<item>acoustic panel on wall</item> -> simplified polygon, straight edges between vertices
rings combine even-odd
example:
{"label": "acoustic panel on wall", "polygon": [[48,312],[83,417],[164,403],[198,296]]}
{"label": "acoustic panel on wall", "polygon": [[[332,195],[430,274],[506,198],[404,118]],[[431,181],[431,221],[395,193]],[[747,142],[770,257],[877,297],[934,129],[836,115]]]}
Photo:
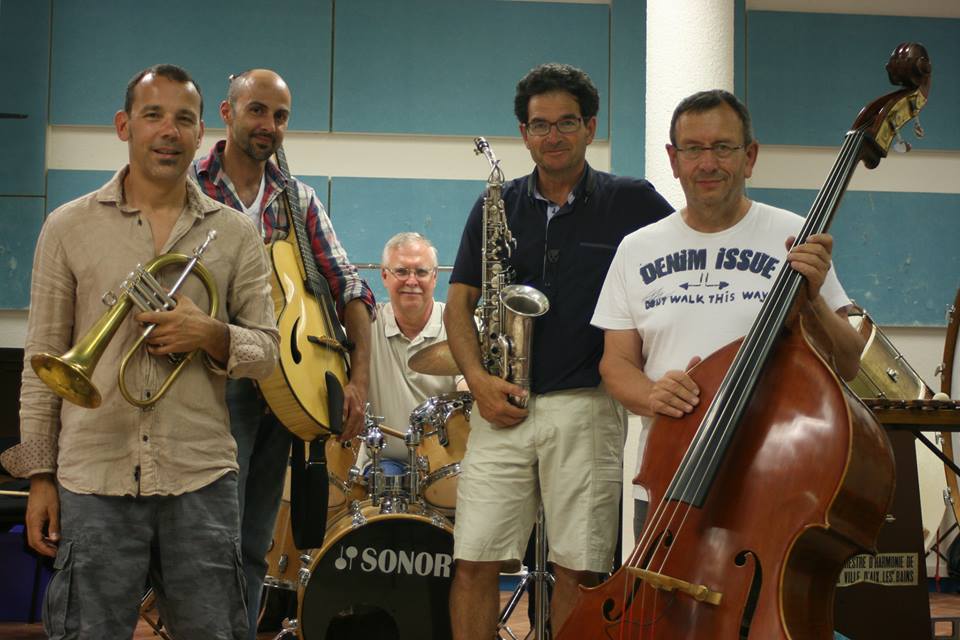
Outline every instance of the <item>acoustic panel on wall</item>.
{"label": "acoustic panel on wall", "polygon": [[[844,196],[830,232],[835,236],[834,263],[848,296],[866,309],[878,323],[885,325],[941,326],[945,324],[945,306],[952,300],[960,281],[960,252],[956,251],[960,234],[960,194],[946,194],[848,191]],[[806,215],[817,193],[813,190],[777,189],[748,189],[751,198]]]}
{"label": "acoustic panel on wall", "polygon": [[51,99],[51,125],[107,125],[122,106],[125,86],[135,73],[155,63],[172,63],[184,67],[195,77],[205,97],[205,118],[209,126],[221,126],[217,106],[227,93],[227,76],[256,66],[277,70],[288,81],[295,100],[290,126],[300,130],[329,131],[329,106],[332,0],[280,0],[267,4],[253,0],[234,0],[229,3],[198,3],[187,0],[168,0],[156,8],[126,0],[98,0],[94,2],[54,0]]}
{"label": "acoustic panel on wall", "polygon": [[960,25],[959,19],[757,11],[749,11],[747,21],[748,101],[758,139],[765,144],[837,146],[863,106],[880,96],[899,88],[890,84],[884,67],[895,47],[903,41],[921,42],[927,48],[933,67],[930,101],[919,117],[926,131],[922,146],[928,150],[960,150],[960,129],[954,124],[960,105]]}
{"label": "acoustic panel on wall", "polygon": [[517,125],[512,103],[517,81],[533,66],[546,62],[570,63],[585,70],[598,86],[601,100],[598,136],[602,140],[608,136],[609,64],[610,21],[608,5],[540,2],[507,2],[500,0],[404,0],[369,0],[362,2],[340,2],[336,4],[333,86],[333,131],[344,132],[503,136],[516,135]]}
{"label": "acoustic panel on wall", "polygon": [[30,278],[35,247],[44,218],[44,199],[39,197],[0,197],[0,309],[24,309],[28,307],[30,295]]}
{"label": "acoustic panel on wall", "polygon": [[47,118],[50,6],[48,2],[8,1],[0,4],[0,76],[0,120],[0,136],[3,152],[0,162],[0,195],[25,196],[44,196],[45,141]]}

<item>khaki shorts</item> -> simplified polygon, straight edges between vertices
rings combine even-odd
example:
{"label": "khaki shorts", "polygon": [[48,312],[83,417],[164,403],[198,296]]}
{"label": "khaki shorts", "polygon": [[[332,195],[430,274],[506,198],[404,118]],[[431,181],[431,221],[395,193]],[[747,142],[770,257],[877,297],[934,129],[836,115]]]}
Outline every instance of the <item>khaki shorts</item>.
{"label": "khaki shorts", "polygon": [[625,417],[621,406],[609,397],[601,386],[531,396],[527,420],[512,428],[493,428],[474,407],[471,417],[471,431],[458,485],[455,527],[455,558],[471,561],[500,561],[517,568],[534,525],[541,495],[544,502],[550,561],[570,570],[610,571],[617,534]]}

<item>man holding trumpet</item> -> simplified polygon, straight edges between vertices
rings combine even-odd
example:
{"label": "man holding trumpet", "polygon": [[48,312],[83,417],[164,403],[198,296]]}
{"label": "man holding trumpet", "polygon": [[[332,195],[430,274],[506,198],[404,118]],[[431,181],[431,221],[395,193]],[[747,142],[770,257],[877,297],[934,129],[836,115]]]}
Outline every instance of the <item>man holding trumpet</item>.
{"label": "man holding trumpet", "polygon": [[[147,575],[158,597],[162,617],[175,638],[245,638],[247,625],[239,559],[236,447],[230,433],[224,394],[226,377],[264,378],[276,364],[278,339],[269,291],[268,259],[254,226],[241,214],[207,197],[185,176],[203,135],[202,98],[198,86],[182,68],[159,64],[136,75],[128,84],[124,108],[114,116],[118,137],[128,144],[129,164],[100,189],[63,206],[49,216],[40,234],[34,262],[25,355],[28,364],[42,353],[60,354],[82,339],[104,313],[103,292],[116,289],[133,267],[168,253],[191,254],[213,230],[216,234],[191,276],[184,279],[172,310],[129,312],[87,374],[103,399],[94,410],[61,401],[27,365],[21,391],[21,443],[4,454],[3,464],[14,474],[32,480],[27,511],[28,542],[39,553],[55,557],[56,572],[48,588],[44,610],[44,627],[50,638],[130,638]],[[174,367],[167,356],[197,352],[160,398],[160,388]],[[125,402],[118,384],[118,368],[129,351],[129,365],[121,383],[139,406]],[[167,290],[183,269],[172,268],[153,274]],[[148,324],[155,324],[142,350],[131,349]],[[205,304],[211,290],[220,293],[207,313],[193,303]]]}

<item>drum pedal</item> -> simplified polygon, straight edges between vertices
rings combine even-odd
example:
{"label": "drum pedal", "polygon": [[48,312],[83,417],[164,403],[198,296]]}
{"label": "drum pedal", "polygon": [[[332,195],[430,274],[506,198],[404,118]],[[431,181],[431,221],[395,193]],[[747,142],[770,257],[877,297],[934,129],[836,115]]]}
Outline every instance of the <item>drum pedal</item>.
{"label": "drum pedal", "polygon": [[296,619],[285,618],[282,623],[282,629],[278,635],[274,637],[274,640],[280,640],[284,638],[297,638],[298,620]]}

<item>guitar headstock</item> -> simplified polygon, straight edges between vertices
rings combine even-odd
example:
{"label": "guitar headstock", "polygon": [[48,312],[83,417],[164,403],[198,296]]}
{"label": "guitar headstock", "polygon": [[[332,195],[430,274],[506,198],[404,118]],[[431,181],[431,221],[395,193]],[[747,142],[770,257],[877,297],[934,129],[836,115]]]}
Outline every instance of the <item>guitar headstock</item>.
{"label": "guitar headstock", "polygon": [[[853,125],[853,129],[865,131],[872,143],[865,146],[861,159],[868,168],[876,167],[889,150],[900,129],[908,122],[918,117],[919,112],[926,104],[930,89],[932,66],[926,50],[920,43],[901,43],[893,52],[886,66],[890,82],[905,88],[880,97],[862,109]],[[917,122],[915,130],[919,138],[924,133]]]}

